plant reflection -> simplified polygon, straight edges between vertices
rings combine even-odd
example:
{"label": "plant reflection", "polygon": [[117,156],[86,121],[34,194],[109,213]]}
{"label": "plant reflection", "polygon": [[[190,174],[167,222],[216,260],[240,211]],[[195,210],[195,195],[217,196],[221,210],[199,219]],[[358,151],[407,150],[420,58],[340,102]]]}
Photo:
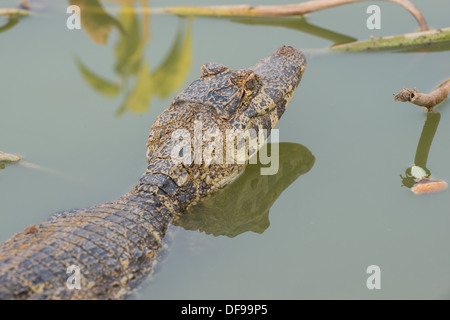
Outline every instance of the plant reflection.
{"label": "plant reflection", "polygon": [[275,201],[285,189],[301,175],[307,173],[313,166],[315,158],[309,150],[302,145],[294,143],[279,143],[279,171],[274,175],[260,175],[261,164],[249,164],[241,177],[228,186],[215,192],[215,193],[189,208],[188,213],[179,217],[174,224],[188,230],[196,230],[217,236],[222,235],[230,237],[234,237],[244,232],[251,231],[262,234],[269,226],[269,210]]}
{"label": "plant reflection", "polygon": [[437,112],[428,112],[426,120],[417,147],[414,161],[414,165],[407,168],[404,177],[400,174],[402,181],[402,185],[411,189],[411,191],[417,194],[440,192],[448,187],[447,182],[440,180],[435,180],[431,178],[431,173],[427,166],[427,162],[432,142],[438,127],[441,115]]}
{"label": "plant reflection", "polygon": [[307,33],[333,42],[333,45],[342,44],[352,42],[358,39],[348,36],[323,28],[314,25],[307,22],[306,18],[302,16],[293,16],[291,17],[263,18],[256,17],[252,18],[247,17],[245,18],[234,18],[230,21],[249,25],[262,25],[269,26],[282,27]]}
{"label": "plant reflection", "polygon": [[[145,49],[150,39],[149,15],[144,13],[139,17],[132,1],[125,1],[121,8],[117,19],[110,16],[101,6],[97,0],[70,0],[71,4],[79,5],[81,9],[81,19],[83,28],[95,43],[105,44],[112,27],[116,27],[119,31],[119,38],[115,47],[115,63],[114,70],[120,79],[116,81],[108,80],[92,71],[80,59],[76,59],[76,63],[84,80],[95,90],[106,97],[114,97],[122,93],[126,97],[115,114],[120,115],[127,111],[137,114],[145,113],[149,109],[152,98],[156,96],[162,98],[166,98],[180,87],[184,82],[191,67],[192,55],[191,22],[183,19],[171,48],[164,60],[153,72],[145,58]],[[144,8],[148,7],[145,1],[139,1]]]}
{"label": "plant reflection", "polygon": [[[1,33],[10,29],[16,25],[19,21],[18,17],[10,16],[8,18],[7,16],[7,21],[5,24],[1,25],[0,26],[0,33]],[[2,17],[0,17],[0,24],[2,20],[3,21]]]}
{"label": "plant reflection", "polygon": [[82,28],[91,38],[94,42],[102,44],[106,44],[112,27],[116,27],[120,32],[124,33],[121,23],[115,18],[107,13],[103,8],[100,3],[96,0],[70,0],[69,3],[71,5],[76,5],[80,7],[81,20]]}

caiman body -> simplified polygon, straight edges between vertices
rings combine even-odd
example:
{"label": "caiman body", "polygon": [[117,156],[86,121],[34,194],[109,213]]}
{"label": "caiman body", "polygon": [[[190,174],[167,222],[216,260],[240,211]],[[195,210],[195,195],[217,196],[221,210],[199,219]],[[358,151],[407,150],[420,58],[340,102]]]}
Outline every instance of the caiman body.
{"label": "caiman body", "polygon": [[[283,46],[253,67],[246,69],[232,70],[220,64],[210,63],[202,66],[202,75],[175,98],[170,106],[156,120],[151,129],[147,146],[148,167],[136,186],[119,199],[86,209],[67,211],[56,214],[38,226],[15,235],[0,246],[0,299],[117,299],[126,297],[151,271],[155,255],[160,247],[168,225],[176,216],[182,214],[189,205],[205,196],[214,189],[226,186],[244,170],[245,164],[174,162],[171,153],[177,141],[171,135],[178,129],[186,130],[194,136],[195,123],[202,123],[202,134],[211,129],[223,133],[228,129],[271,131],[283,113],[302,77],[306,64],[303,54],[298,50],[291,47]],[[70,289],[67,285],[67,268],[72,265],[79,267],[81,278],[81,289]],[[209,146],[208,142],[201,141],[201,148],[205,151]]]}

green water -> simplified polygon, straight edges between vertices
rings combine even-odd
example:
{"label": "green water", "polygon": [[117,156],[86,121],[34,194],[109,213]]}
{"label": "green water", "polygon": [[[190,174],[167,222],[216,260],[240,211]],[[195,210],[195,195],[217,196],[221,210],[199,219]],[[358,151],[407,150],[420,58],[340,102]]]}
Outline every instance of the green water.
{"label": "green water", "polygon": [[[366,24],[368,3],[349,5],[307,15],[307,22],[318,35],[280,26],[267,25],[267,21],[231,21],[227,19],[200,18],[192,20],[157,14],[149,16],[120,14],[121,4],[101,3],[112,18],[95,17],[80,30],[68,30],[66,26],[68,1],[49,1],[49,6],[37,16],[24,18],[0,35],[0,151],[24,155],[24,165],[8,165],[0,171],[0,242],[32,224],[38,224],[54,212],[71,208],[82,208],[117,198],[137,182],[146,165],[146,141],[151,124],[179,91],[199,76],[201,64],[215,60],[233,68],[248,67],[284,44],[304,50],[308,63],[304,77],[289,107],[278,125],[280,141],[301,145],[315,157],[308,171],[280,186],[263,227],[251,227],[237,234],[215,235],[172,225],[163,256],[153,277],[132,297],[140,299],[260,299],[353,299],[375,299],[450,298],[450,190],[430,195],[415,196],[401,181],[413,161],[427,116],[419,107],[393,101],[393,95],[405,86],[428,92],[450,75],[449,51],[401,53],[397,52],[331,53],[326,48],[343,38],[368,39],[371,35],[382,36],[416,31],[418,25],[408,13],[395,4],[378,2],[382,12],[381,30],[368,30]],[[450,104],[447,100],[439,109],[441,116],[427,160],[427,168],[434,177],[449,181]],[[450,4],[447,0],[435,0],[424,3],[415,1],[433,28],[447,27]],[[369,290],[366,285],[369,265],[378,265],[381,270],[381,290]],[[154,7],[187,3],[183,1],[150,1]],[[116,26],[120,24],[133,35],[124,38]],[[2,1],[3,7],[16,7],[17,1]],[[275,4],[269,1],[245,1],[249,3]],[[188,4],[212,4],[205,0]]]}

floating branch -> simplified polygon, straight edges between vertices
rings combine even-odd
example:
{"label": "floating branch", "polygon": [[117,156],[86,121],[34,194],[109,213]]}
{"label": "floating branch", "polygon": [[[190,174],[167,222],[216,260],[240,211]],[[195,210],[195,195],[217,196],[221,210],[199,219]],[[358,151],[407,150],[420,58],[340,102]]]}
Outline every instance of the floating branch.
{"label": "floating branch", "polygon": [[413,47],[428,46],[430,45],[450,43],[450,28],[444,28],[442,29],[425,31],[398,35],[381,38],[377,38],[373,37],[371,40],[355,42],[332,46],[331,49],[337,51],[362,51],[375,50],[398,49]]}
{"label": "floating branch", "polygon": [[[163,12],[176,15],[189,16],[209,16],[232,17],[268,17],[281,16],[304,15],[313,12],[337,6],[353,3],[367,1],[369,0],[316,0],[297,4],[264,6],[238,5],[206,6],[170,6],[162,9]],[[392,2],[400,5],[410,12],[419,24],[421,31],[429,30],[428,25],[420,10],[408,0],[383,0],[385,1]]]}
{"label": "floating branch", "polygon": [[0,162],[17,162],[21,160],[22,158],[22,157],[17,155],[5,153],[0,151]]}
{"label": "floating branch", "polygon": [[0,16],[26,16],[30,15],[30,12],[26,10],[21,9],[9,8],[0,8]]}
{"label": "floating branch", "polygon": [[432,112],[435,106],[442,102],[448,96],[450,89],[450,77],[444,81],[432,91],[427,94],[421,93],[415,89],[404,88],[398,93],[394,97],[394,101],[409,102],[426,108],[428,112]]}

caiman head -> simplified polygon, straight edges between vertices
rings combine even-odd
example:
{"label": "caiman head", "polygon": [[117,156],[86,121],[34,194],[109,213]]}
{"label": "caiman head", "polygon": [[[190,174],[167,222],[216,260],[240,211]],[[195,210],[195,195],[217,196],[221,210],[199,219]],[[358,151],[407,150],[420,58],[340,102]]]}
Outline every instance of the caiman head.
{"label": "caiman head", "polygon": [[[282,46],[269,56],[259,61],[255,66],[244,69],[230,69],[222,64],[210,63],[203,65],[201,69],[201,77],[193,82],[173,100],[172,105],[158,117],[152,127],[148,142],[148,165],[147,173],[162,173],[169,176],[180,187],[186,186],[190,181],[197,186],[195,193],[203,193],[215,188],[223,187],[239,175],[244,169],[245,165],[230,164],[226,159],[226,130],[243,131],[253,129],[256,133],[265,128],[267,136],[275,126],[287,107],[301,79],[306,66],[306,61],[302,52],[290,46]],[[184,159],[182,164],[174,162],[174,153]],[[213,161],[204,160],[206,154],[213,156]],[[178,148],[182,144],[186,148]],[[179,133],[184,130],[185,135]]]}
{"label": "caiman head", "polygon": [[174,99],[174,104],[187,101],[199,104],[214,110],[217,119],[228,127],[245,130],[257,126],[269,130],[274,128],[290,101],[301,79],[306,66],[306,60],[302,52],[290,46],[282,46],[269,56],[261,60],[254,66],[247,69],[240,69],[234,70],[218,63],[209,63],[202,66],[200,79],[195,81]]}

